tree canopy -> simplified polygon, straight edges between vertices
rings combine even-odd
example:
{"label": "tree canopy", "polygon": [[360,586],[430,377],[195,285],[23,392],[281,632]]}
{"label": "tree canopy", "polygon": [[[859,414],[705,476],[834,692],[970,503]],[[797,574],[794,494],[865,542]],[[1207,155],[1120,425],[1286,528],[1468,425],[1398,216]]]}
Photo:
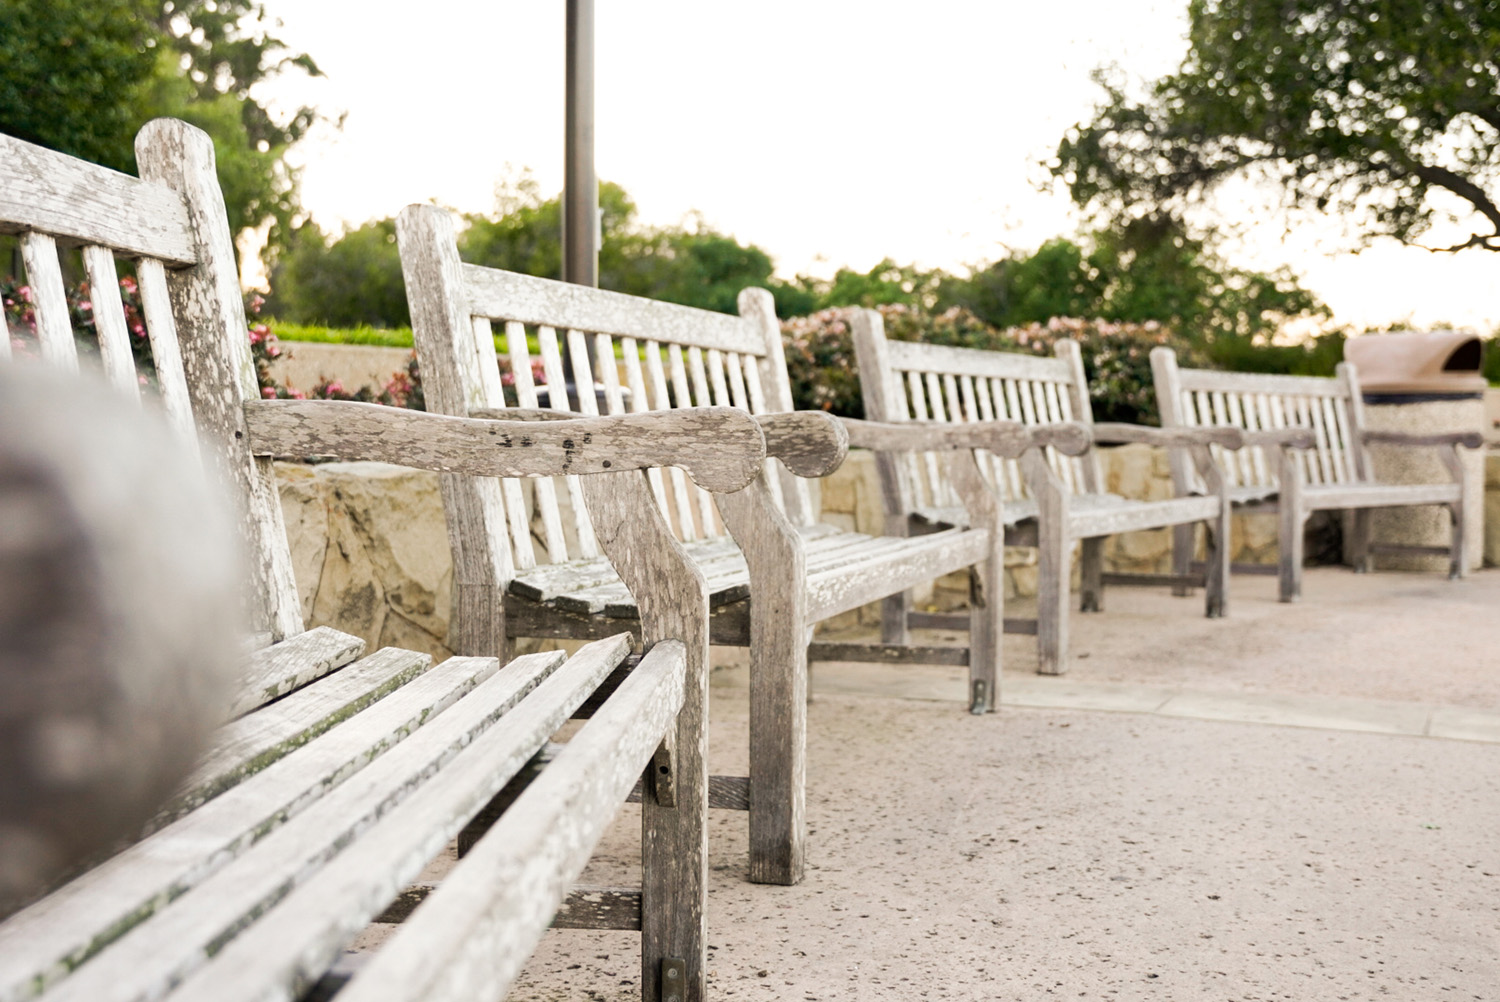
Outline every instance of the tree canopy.
{"label": "tree canopy", "polygon": [[[683,225],[652,226],[639,223],[636,204],[620,186],[607,181],[600,184],[602,242],[599,258],[601,288],[724,312],[735,312],[738,292],[749,285],[770,288],[780,309],[813,309],[813,294],[802,287],[773,278],[773,259],[762,249],[721,233],[696,218]],[[282,320],[339,326],[366,324],[395,328],[409,323],[392,219],[371,222],[332,240],[311,223],[301,227],[272,275],[272,295],[267,308]],[[529,174],[501,185],[493,213],[464,215],[459,240],[460,256],[467,262],[549,278],[561,278],[561,196],[545,198]]]}
{"label": "tree canopy", "polygon": [[0,6],[0,131],[119,170],[134,171],[133,136],[146,121],[159,116],[180,117],[205,130],[213,140],[231,225],[236,232],[272,220],[277,241],[297,210],[296,180],[284,162],[285,154],[318,117],[306,106],[281,117],[273,114],[250,94],[256,84],[291,69],[318,75],[317,66],[308,55],[292,51],[277,37],[262,5],[252,0],[8,0]]}
{"label": "tree canopy", "polygon": [[1438,219],[1451,218],[1470,228],[1467,237],[1437,249],[1500,248],[1500,1],[1485,0],[1189,0],[1189,52],[1178,71],[1154,83],[1143,101],[1132,100],[1105,74],[1096,75],[1107,94],[1092,121],[1072,128],[1059,145],[1053,173],[1065,181],[1075,201],[1111,216],[1141,217],[1180,210],[1225,178],[1254,174],[1278,180],[1295,206],[1344,214],[1357,223],[1363,241],[1382,235],[1417,244]]}

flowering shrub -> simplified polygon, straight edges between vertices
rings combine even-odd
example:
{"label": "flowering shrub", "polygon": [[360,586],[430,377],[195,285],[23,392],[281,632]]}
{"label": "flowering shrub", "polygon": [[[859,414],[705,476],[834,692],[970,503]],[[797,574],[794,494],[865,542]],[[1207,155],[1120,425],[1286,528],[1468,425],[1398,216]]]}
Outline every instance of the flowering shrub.
{"label": "flowering shrub", "polygon": [[[263,300],[259,295],[251,297],[246,306],[251,318],[248,335],[260,393],[265,399],[331,399],[365,401],[416,409],[423,409],[421,381],[414,352],[403,371],[397,372],[379,389],[364,385],[351,392],[336,381],[322,381],[308,393],[281,385],[270,371],[274,360],[290,356],[266,323],[258,321]],[[37,328],[32,289],[12,278],[0,279],[0,297],[14,355],[25,358],[37,355]],[[144,322],[136,280],[129,275],[119,279],[121,299],[137,373],[143,386],[154,386],[155,374],[148,333]],[[98,337],[91,291],[86,280],[68,291],[67,298],[74,337],[81,356],[98,356]]]}
{"label": "flowering shrub", "polygon": [[[1065,318],[1003,330],[987,324],[970,311],[957,307],[935,314],[917,307],[900,304],[879,306],[888,338],[961,347],[1051,355],[1057,342],[1068,337],[1079,342],[1091,387],[1091,402],[1096,420],[1154,423],[1158,420],[1148,352],[1160,343],[1175,347],[1184,366],[1204,364],[1196,350],[1157,322],[1135,323]],[[795,405],[800,409],[819,409],[843,416],[864,417],[850,328],[844,310],[830,309],[782,322],[784,346]]]}
{"label": "flowering shrub", "polygon": [[1036,323],[1002,332],[1017,348],[1041,355],[1052,355],[1057,342],[1069,338],[1079,343],[1089,383],[1093,416],[1096,421],[1159,424],[1159,417],[1148,353],[1159,344],[1175,349],[1180,363],[1187,368],[1206,365],[1197,348],[1155,320],[1141,323],[1054,317],[1045,324]]}

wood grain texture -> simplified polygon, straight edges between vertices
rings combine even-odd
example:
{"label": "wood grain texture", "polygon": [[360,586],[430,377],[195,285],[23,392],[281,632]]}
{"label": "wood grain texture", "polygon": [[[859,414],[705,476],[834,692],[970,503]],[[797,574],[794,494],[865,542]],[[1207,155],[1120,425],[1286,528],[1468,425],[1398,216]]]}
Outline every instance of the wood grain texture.
{"label": "wood grain texture", "polygon": [[813,411],[758,414],[755,419],[765,437],[766,454],[782,461],[790,471],[800,477],[816,478],[828,475],[842,465],[850,444],[846,424],[829,414]]}
{"label": "wood grain texture", "polygon": [[218,795],[395,690],[427,670],[433,661],[430,655],[386,647],[355,664],[302,689],[274,703],[225,725],[217,732],[213,746],[170,805],[163,810],[161,819],[174,818]]}
{"label": "wood grain texture", "polygon": [[[473,334],[472,318],[463,296],[463,282],[451,215],[435,206],[409,206],[397,217],[397,237],[416,347],[422,368],[427,411],[462,418],[470,407],[505,402],[490,399],[481,368],[494,360],[493,343],[488,358],[481,361]],[[449,643],[457,653],[508,657],[502,595],[517,566],[531,565],[530,537],[523,511],[515,512],[515,552],[511,548],[506,502],[501,485],[490,479],[445,475],[439,480],[454,571],[454,603]]]}
{"label": "wood grain texture", "polygon": [[[674,640],[657,644],[601,712],[573,737],[541,777],[386,944],[340,995],[349,1002],[397,997],[441,1002],[501,997],[563,901],[569,886],[682,703],[686,649]],[[649,934],[650,886],[642,894],[643,938]],[[245,950],[247,968],[255,961]]]}
{"label": "wood grain texture", "polygon": [[663,959],[677,957],[687,961],[687,1000],[700,1002],[706,992],[707,935],[706,926],[707,849],[708,590],[701,573],[689,558],[652,500],[649,485],[638,471],[582,481],[597,540],[636,599],[648,660],[661,645],[679,645],[684,659],[683,695],[674,725],[662,740],[674,763],[671,807],[651,796],[642,805],[642,998],[656,998]]}
{"label": "wood grain texture", "polygon": [[189,217],[180,196],[166,187],[100,167],[8,136],[0,135],[0,232],[13,233],[32,231],[50,234],[72,244],[96,244],[136,256],[156,258],[187,266],[197,261],[197,251],[189,231]]}
{"label": "wood grain texture", "polygon": [[108,381],[128,399],[139,402],[140,390],[120,290],[119,279],[114,256],[106,246],[90,245],[83,248],[82,258],[89,287],[89,295],[102,364]]}
{"label": "wood grain texture", "polygon": [[715,491],[738,491],[760,472],[765,453],[760,429],[749,415],[733,408],[711,408],[610,417],[578,418],[565,422],[521,422],[455,417],[350,401],[259,400],[246,402],[245,413],[251,448],[260,455],[322,456],[383,461],[446,473],[508,477],[546,477],[648,468],[668,464],[683,468],[699,486]]}
{"label": "wood grain texture", "polygon": [[174,982],[184,998],[258,999],[275,990],[293,995],[327,968],[351,937],[388,903],[571,713],[572,708],[627,652],[623,637],[586,646],[516,703],[514,680],[508,671],[497,672],[444,712],[271,833],[58,986],[56,998],[107,1002],[156,996]]}
{"label": "wood grain texture", "polygon": [[270,631],[276,641],[302,632],[302,620],[271,460],[254,458],[247,446],[242,404],[259,396],[228,220],[217,179],[212,141],[206,134],[178,120],[158,119],[146,124],[136,138],[136,154],[143,180],[171,189],[185,208],[192,251],[189,267],[171,269],[167,278],[191,406],[203,448],[245,507],[244,529],[250,561],[250,582],[254,603],[251,629]]}
{"label": "wood grain texture", "polygon": [[1073,377],[1065,360],[1017,353],[997,352],[922,343],[889,340],[888,345],[889,360],[894,369],[902,371],[944,373],[961,372],[978,376],[1066,383]]}
{"label": "wood grain texture", "polygon": [[20,242],[28,282],[30,286],[37,334],[43,362],[60,371],[74,373],[78,372],[78,361],[56,241],[46,233],[28,232],[23,235]]}
{"label": "wood grain texture", "polygon": [[921,422],[879,423],[846,418],[845,423],[852,446],[885,451],[943,451],[983,449],[1006,458],[1014,458],[1030,448],[1054,448],[1067,455],[1081,455],[1089,449],[1092,441],[1089,427],[1075,421],[1031,428],[1016,422],[979,422],[960,424]]}
{"label": "wood grain texture", "polygon": [[352,662],[364,652],[365,644],[363,640],[322,625],[267,648],[254,652],[246,661],[227,715],[231,719],[274,700]]}
{"label": "wood grain texture", "polygon": [[1186,447],[1196,445],[1216,445],[1228,449],[1240,449],[1245,443],[1244,433],[1240,428],[1228,426],[1165,428],[1114,423],[1095,423],[1090,426],[1094,442],[1109,444],[1138,443],[1164,447]]}
{"label": "wood grain texture", "polygon": [[736,316],[677,305],[474,265],[463,266],[464,294],[472,313],[490,318],[619,336],[637,336],[649,330],[655,338],[688,346],[758,355],[763,353],[758,337]]}
{"label": "wood grain texture", "polygon": [[[15,1002],[57,982],[248,849],[251,845],[437,716],[497,670],[495,659],[452,658],[339,726],[327,738],[305,745],[213,800],[116,855],[0,926],[0,999]],[[545,659],[511,666],[512,700],[519,700],[564,659],[560,651]]]}
{"label": "wood grain texture", "polygon": [[743,491],[718,498],[719,511],[743,553],[750,581],[750,775],[752,794],[750,817],[750,880],[760,883],[795,884],[803,878],[805,863],[806,819],[806,644],[808,589],[806,556],[794,526],[775,504],[764,476]]}

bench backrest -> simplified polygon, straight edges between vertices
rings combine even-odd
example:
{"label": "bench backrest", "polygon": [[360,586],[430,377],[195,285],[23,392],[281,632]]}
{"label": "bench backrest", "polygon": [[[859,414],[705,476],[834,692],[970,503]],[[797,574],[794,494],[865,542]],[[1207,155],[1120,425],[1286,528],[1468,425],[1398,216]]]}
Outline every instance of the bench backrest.
{"label": "bench backrest", "polygon": [[[717,405],[738,407],[756,415],[793,409],[773,300],[765,289],[746,289],[740,296],[740,315],[735,316],[460,263],[451,215],[431,205],[414,205],[401,212],[397,230],[427,408],[440,413],[464,417],[513,408],[616,414]],[[501,583],[537,565],[599,556],[578,484],[539,479],[524,493],[520,481],[452,477],[443,486],[456,565],[467,569],[472,584],[488,579]],[[726,533],[708,494],[688,482],[677,468],[648,472],[655,499],[680,541],[721,537]],[[795,524],[810,524],[814,517],[805,483],[766,462],[772,495]],[[576,386],[585,388],[571,404],[564,388],[563,338]],[[504,332],[510,374],[503,377],[494,335]],[[540,539],[533,540],[533,524],[540,522]],[[566,495],[571,512],[558,502]]]}
{"label": "bench backrest", "polygon": [[[931,421],[955,423],[996,420],[1016,421],[1030,426],[1067,421],[1093,423],[1087,381],[1077,343],[1067,339],[1058,343],[1053,358],[886,339],[881,315],[872,309],[853,310],[851,321],[866,417],[873,421]],[[950,507],[958,504],[936,454],[879,457],[884,488],[903,513],[926,507]],[[1081,457],[1066,457],[1047,447],[1047,460],[1068,493],[1085,494],[1100,491],[1100,471],[1092,450]],[[980,454],[981,471],[1007,501],[1031,496],[1016,462]]]}
{"label": "bench backrest", "polygon": [[[18,234],[34,311],[35,343],[22,331],[0,331],[0,361],[12,356],[11,333],[47,364],[75,372],[80,365],[63,275],[74,268],[87,280],[100,360],[109,382],[130,398],[140,400],[143,382],[151,383],[170,420],[183,436],[196,436],[207,460],[217,465],[246,508],[242,528],[248,543],[252,629],[272,641],[302,633],[303,626],[271,460],[250,454],[242,405],[259,394],[231,236],[209,136],[181,121],[161,119],[146,124],[136,139],[139,179],[0,135],[0,232]],[[133,271],[154,366],[153,373],[136,372],[120,285],[119,263]]]}
{"label": "bench backrest", "polygon": [[[1252,431],[1296,427],[1309,428],[1315,433],[1315,449],[1293,451],[1294,462],[1300,463],[1305,483],[1312,485],[1369,482],[1370,460],[1359,436],[1363,426],[1362,396],[1354,366],[1341,362],[1332,378],[1229,372],[1179,367],[1172,349],[1160,346],[1150,352],[1154,385],[1163,428],[1229,425]],[[1232,453],[1213,445],[1216,460],[1230,487],[1277,487],[1278,461],[1274,451],[1254,445]],[[1197,475],[1187,457],[1174,449],[1171,459],[1174,480],[1179,489],[1196,489]]]}

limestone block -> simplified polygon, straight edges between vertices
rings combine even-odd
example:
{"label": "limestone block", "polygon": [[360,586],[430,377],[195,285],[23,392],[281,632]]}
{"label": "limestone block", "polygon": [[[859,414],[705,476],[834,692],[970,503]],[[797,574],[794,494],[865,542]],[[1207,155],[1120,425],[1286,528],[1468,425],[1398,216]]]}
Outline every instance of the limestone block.
{"label": "limestone block", "polygon": [[1274,564],[1279,560],[1278,519],[1275,514],[1235,514],[1231,520],[1231,558],[1234,562],[1247,563]]}
{"label": "limestone block", "polygon": [[[1484,403],[1482,399],[1461,399],[1399,404],[1374,404],[1365,407],[1366,424],[1370,429],[1400,431],[1413,433],[1476,430],[1484,428]],[[1372,512],[1372,538],[1375,542],[1446,546],[1451,539],[1450,518],[1446,509],[1434,506],[1380,509]],[[1369,448],[1376,480],[1386,483],[1432,483],[1446,480],[1448,475],[1435,448],[1415,448],[1375,443]],[[1484,506],[1477,505],[1465,514],[1466,558],[1471,569],[1482,565],[1484,537]],[[1375,556],[1376,567],[1385,569],[1445,571],[1448,558],[1383,554]],[[1464,450],[1463,464],[1468,487],[1474,497],[1482,497],[1486,460],[1482,450]]]}
{"label": "limestone block", "polygon": [[283,515],[292,555],[294,573],[304,624],[311,619],[328,543],[328,505],[323,483],[317,477],[313,467],[301,464],[278,462],[275,466]]}
{"label": "limestone block", "polygon": [[277,464],[283,508],[293,548],[293,562],[308,626],[327,625],[364,638],[371,650],[390,645],[428,652],[441,659],[452,655],[446,644],[452,585],[451,567],[437,475],[379,463],[337,463],[312,466]]}

